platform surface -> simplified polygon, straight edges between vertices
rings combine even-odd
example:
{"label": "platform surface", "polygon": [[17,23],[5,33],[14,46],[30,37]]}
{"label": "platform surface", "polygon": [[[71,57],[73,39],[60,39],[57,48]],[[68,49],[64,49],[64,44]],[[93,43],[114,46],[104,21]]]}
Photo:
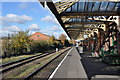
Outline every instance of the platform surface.
{"label": "platform surface", "polygon": [[74,46],[63,62],[56,71],[53,76],[52,79],[57,79],[55,78],[59,79],[64,78],[70,79],[85,80],[102,80],[100,79],[105,80],[120,80],[120,66],[115,66],[109,65],[103,62],[102,62],[101,58],[97,57],[92,57],[91,52],[89,51],[84,51],[84,53],[78,53],[78,52]]}
{"label": "platform surface", "polygon": [[57,71],[53,77],[54,78],[87,78],[87,76],[84,69],[80,59],[81,59],[81,58],[75,47],[73,47],[71,51],[66,58]]}

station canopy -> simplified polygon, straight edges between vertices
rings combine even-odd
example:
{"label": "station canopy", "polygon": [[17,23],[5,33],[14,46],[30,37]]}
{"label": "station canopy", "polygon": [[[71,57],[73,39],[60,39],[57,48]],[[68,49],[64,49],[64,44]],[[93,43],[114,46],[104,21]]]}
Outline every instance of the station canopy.
{"label": "station canopy", "polygon": [[[92,34],[92,31],[99,31],[97,30],[101,27],[104,27],[104,25],[106,22],[116,20],[116,17],[113,16],[120,16],[120,4],[119,0],[64,0],[56,2],[52,2],[51,0],[47,0],[46,3],[49,8],[55,16],[58,21],[61,25],[65,31],[71,39],[77,39],[81,38],[79,39],[85,38],[84,35],[88,35],[86,37],[88,36],[89,38],[89,34]],[[42,1],[41,3],[43,5],[44,5]]]}

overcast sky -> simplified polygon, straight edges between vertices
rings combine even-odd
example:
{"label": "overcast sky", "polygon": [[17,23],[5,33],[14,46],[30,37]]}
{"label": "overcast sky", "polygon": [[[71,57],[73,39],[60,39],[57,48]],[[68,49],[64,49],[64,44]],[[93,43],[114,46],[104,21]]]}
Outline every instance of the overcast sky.
{"label": "overcast sky", "polygon": [[0,30],[0,33],[2,33],[1,37],[2,36],[7,36],[9,32],[10,34],[12,33],[14,34],[15,32],[20,31],[30,30],[30,34],[34,34],[33,33],[38,31],[45,34],[50,35],[55,35],[57,37],[61,34],[63,33],[66,34],[62,28],[59,24],[54,16],[51,12],[47,7],[45,8],[42,7],[39,2],[2,2],[2,15],[0,16],[0,20],[2,20],[2,22],[0,22],[0,28],[2,28],[2,30]]}

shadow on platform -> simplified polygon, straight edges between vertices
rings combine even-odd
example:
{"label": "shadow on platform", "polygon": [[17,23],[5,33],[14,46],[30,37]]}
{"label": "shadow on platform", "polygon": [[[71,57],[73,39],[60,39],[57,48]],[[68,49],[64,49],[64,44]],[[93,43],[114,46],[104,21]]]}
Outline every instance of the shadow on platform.
{"label": "shadow on platform", "polygon": [[112,66],[105,63],[103,63],[101,59],[97,57],[91,57],[91,54],[87,52],[80,54],[81,58],[82,59],[80,59],[85,70],[88,78],[90,80],[94,78],[112,78],[110,79],[115,78],[117,78],[114,76],[118,76],[116,77],[120,76],[120,66]]}

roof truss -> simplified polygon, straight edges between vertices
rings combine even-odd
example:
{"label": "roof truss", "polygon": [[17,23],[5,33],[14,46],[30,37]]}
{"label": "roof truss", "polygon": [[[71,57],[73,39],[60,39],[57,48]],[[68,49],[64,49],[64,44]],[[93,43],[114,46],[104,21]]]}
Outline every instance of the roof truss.
{"label": "roof truss", "polygon": [[70,15],[75,16],[120,16],[120,14],[115,12],[88,12],[90,13],[82,12],[64,12],[59,15],[64,16],[72,16]]}
{"label": "roof truss", "polygon": [[[79,8],[78,8],[80,3],[78,1],[80,0],[72,0],[72,1],[70,0],[66,2],[67,1],[64,1],[53,3],[52,0],[49,0],[47,3],[47,0],[46,1],[46,3],[49,8],[55,16],[60,24],[61,24],[62,28],[63,28],[70,38],[77,38],[81,35],[87,34],[90,35],[94,32],[95,32],[94,30],[101,28],[105,31],[105,26],[104,21],[111,21],[116,20],[113,17],[114,16],[120,16],[120,12],[118,12],[114,11],[118,2],[117,0],[115,4],[112,8],[112,11],[108,11],[108,7],[111,5],[109,1],[105,8],[105,11],[101,12],[99,12],[101,9],[102,3],[101,1],[99,5],[97,5],[97,11],[93,11],[94,8],[97,3],[94,0],[92,3],[91,10],[89,10],[89,6],[90,4],[89,2],[85,2],[84,9],[84,11],[82,12],[78,12]],[[71,10],[76,9],[74,8],[72,9],[73,5],[75,5],[76,2],[77,9],[76,7],[77,12],[73,11],[71,11],[67,12],[66,10],[70,8],[71,8]],[[76,21],[68,22],[73,18],[80,19],[84,19],[84,21]],[[40,3],[43,5],[44,7],[44,3]],[[87,29],[91,29],[87,31],[86,31]],[[108,16],[108,18],[104,17],[107,16]],[[92,21],[87,21],[87,20],[91,20]],[[76,27],[71,27],[71,26],[75,26]],[[95,31],[98,32],[98,31],[99,30]],[[114,3],[114,0],[113,1]],[[112,17],[112,20],[111,18]],[[101,27],[102,26],[104,27]],[[91,30],[93,31],[90,31]]]}

